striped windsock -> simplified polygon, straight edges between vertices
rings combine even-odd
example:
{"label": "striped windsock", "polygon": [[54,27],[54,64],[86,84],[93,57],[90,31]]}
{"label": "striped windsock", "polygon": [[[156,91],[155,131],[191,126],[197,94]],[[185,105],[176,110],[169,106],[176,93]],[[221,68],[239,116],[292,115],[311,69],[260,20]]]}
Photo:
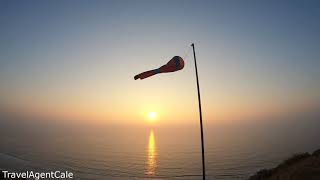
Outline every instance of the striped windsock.
{"label": "striped windsock", "polygon": [[139,74],[135,76],[134,77],[135,80],[140,79],[144,79],[148,77],[152,76],[159,73],[163,73],[174,72],[180,70],[184,68],[184,60],[179,56],[174,56],[168,63],[164,65],[159,68],[147,71]]}

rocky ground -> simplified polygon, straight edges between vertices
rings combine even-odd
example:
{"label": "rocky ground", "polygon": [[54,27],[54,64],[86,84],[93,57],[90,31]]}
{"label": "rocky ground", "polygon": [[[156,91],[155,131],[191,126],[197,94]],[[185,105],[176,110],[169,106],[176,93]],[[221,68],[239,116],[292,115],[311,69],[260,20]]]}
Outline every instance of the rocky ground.
{"label": "rocky ground", "polygon": [[254,175],[249,178],[248,180],[320,180],[320,149],[311,154],[307,153],[305,153],[297,154],[286,160],[276,167],[271,169],[265,169],[261,170]]}

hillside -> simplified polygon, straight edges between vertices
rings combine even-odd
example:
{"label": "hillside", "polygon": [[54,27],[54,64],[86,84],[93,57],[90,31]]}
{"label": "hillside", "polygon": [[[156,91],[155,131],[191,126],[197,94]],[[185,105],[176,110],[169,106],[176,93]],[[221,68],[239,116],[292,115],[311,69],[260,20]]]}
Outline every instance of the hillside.
{"label": "hillside", "polygon": [[311,154],[307,153],[305,153],[297,154],[286,160],[276,167],[271,169],[265,169],[261,170],[254,175],[249,178],[248,180],[319,180],[320,178],[320,149]]}

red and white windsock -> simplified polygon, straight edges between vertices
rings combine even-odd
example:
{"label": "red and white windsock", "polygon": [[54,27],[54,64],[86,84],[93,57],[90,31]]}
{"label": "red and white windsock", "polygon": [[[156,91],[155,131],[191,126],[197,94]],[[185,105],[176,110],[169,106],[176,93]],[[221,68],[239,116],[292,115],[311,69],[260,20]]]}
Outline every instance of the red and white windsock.
{"label": "red and white windsock", "polygon": [[168,63],[164,65],[159,68],[151,70],[144,72],[141,73],[135,76],[134,77],[135,80],[139,79],[143,79],[147,78],[156,74],[163,73],[174,72],[180,70],[184,68],[184,60],[179,56],[174,56]]}

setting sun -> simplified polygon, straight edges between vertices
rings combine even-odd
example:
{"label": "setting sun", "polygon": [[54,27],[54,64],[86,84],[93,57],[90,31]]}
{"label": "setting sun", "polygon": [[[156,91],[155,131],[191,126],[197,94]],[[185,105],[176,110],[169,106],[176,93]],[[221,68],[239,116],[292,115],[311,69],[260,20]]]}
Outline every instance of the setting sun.
{"label": "setting sun", "polygon": [[148,115],[148,117],[150,121],[154,121],[156,117],[157,116],[155,112],[149,112]]}

